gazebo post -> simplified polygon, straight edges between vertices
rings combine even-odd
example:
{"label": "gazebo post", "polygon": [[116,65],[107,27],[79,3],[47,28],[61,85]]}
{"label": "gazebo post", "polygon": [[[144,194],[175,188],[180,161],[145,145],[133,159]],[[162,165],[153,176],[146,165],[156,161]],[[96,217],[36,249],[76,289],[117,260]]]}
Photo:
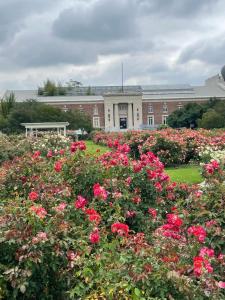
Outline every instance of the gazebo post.
{"label": "gazebo post", "polygon": [[25,135],[27,138],[27,128],[26,126],[26,131]]}
{"label": "gazebo post", "polygon": [[66,126],[64,126],[64,136],[66,136]]}

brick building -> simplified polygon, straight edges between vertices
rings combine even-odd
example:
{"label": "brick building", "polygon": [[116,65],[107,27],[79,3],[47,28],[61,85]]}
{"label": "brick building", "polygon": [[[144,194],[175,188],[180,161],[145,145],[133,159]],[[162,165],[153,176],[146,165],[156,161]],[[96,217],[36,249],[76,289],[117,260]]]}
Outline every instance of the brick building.
{"label": "brick building", "polygon": [[36,99],[37,101],[58,107],[65,111],[72,109],[77,109],[86,113],[91,117],[94,128],[101,128],[107,131],[117,131],[129,129],[137,129],[154,128],[162,124],[166,124],[168,116],[175,110],[180,109],[186,104],[192,102],[200,103],[208,101],[211,98],[215,98],[225,100],[225,68],[222,68],[222,75],[217,75],[206,80],[205,85],[201,86],[181,85],[161,85],[139,86],[124,86],[123,89],[118,86],[86,87],[78,87],[71,90],[64,96],[40,96],[36,90],[20,90],[8,91],[4,94],[8,94],[13,91],[17,101],[20,102],[30,99]]}

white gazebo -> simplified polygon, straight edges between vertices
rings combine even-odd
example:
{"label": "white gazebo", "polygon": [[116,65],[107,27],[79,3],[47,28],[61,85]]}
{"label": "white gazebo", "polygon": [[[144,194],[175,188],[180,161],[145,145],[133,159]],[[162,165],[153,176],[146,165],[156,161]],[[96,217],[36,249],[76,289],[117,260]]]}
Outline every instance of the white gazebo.
{"label": "white gazebo", "polygon": [[38,130],[43,129],[49,129],[51,130],[56,129],[58,134],[62,134],[63,131],[63,135],[66,136],[66,127],[70,124],[67,122],[43,122],[41,123],[21,123],[21,125],[25,127],[26,131],[26,137],[35,135],[37,137]]}

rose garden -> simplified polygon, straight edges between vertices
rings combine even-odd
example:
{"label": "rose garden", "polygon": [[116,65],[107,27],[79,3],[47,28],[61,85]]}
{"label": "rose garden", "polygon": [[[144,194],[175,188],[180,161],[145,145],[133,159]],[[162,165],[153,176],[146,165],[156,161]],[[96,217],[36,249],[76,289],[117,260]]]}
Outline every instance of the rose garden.
{"label": "rose garden", "polygon": [[[225,281],[224,277],[225,255],[225,226],[224,221],[225,183],[225,133],[221,130],[166,130],[117,133],[96,132],[92,137],[93,143],[82,141],[74,142],[68,138],[46,135],[33,140],[18,136],[0,135],[0,299],[135,299],[149,300],[170,299],[216,299],[225,299]],[[194,165],[201,169],[202,182],[198,184],[175,182],[169,177],[166,167],[179,168],[180,165]],[[88,145],[96,146],[94,152]]]}

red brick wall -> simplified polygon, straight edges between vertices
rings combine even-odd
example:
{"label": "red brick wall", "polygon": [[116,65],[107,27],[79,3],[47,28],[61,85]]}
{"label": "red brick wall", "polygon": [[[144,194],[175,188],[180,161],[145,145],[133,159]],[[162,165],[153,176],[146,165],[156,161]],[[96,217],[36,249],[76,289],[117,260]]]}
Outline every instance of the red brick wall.
{"label": "red brick wall", "polygon": [[[150,102],[152,101],[142,103],[143,124],[146,125],[147,125],[147,116],[150,115],[154,115],[154,119],[155,125],[163,124],[162,123],[162,115],[169,115],[174,111],[178,109],[178,105],[180,102],[183,106],[187,104],[187,103],[191,103],[191,101],[184,101],[182,100],[179,102],[180,101],[168,102],[165,101],[166,105],[167,103],[168,113],[163,113],[163,106],[164,102]],[[150,103],[151,104],[153,109],[153,113],[148,113],[148,108]],[[200,101],[192,101],[198,104],[206,102],[203,100],[198,100]]]}
{"label": "red brick wall", "polygon": [[[104,103],[99,103],[87,104],[83,103],[85,104],[54,104],[55,107],[58,107],[62,109],[66,106],[67,109],[72,110],[78,110],[83,111],[88,115],[90,116],[92,123],[93,121],[93,116],[100,117],[100,126],[104,128],[105,124]],[[98,114],[96,115],[94,115],[94,109],[96,105],[98,109]]]}

